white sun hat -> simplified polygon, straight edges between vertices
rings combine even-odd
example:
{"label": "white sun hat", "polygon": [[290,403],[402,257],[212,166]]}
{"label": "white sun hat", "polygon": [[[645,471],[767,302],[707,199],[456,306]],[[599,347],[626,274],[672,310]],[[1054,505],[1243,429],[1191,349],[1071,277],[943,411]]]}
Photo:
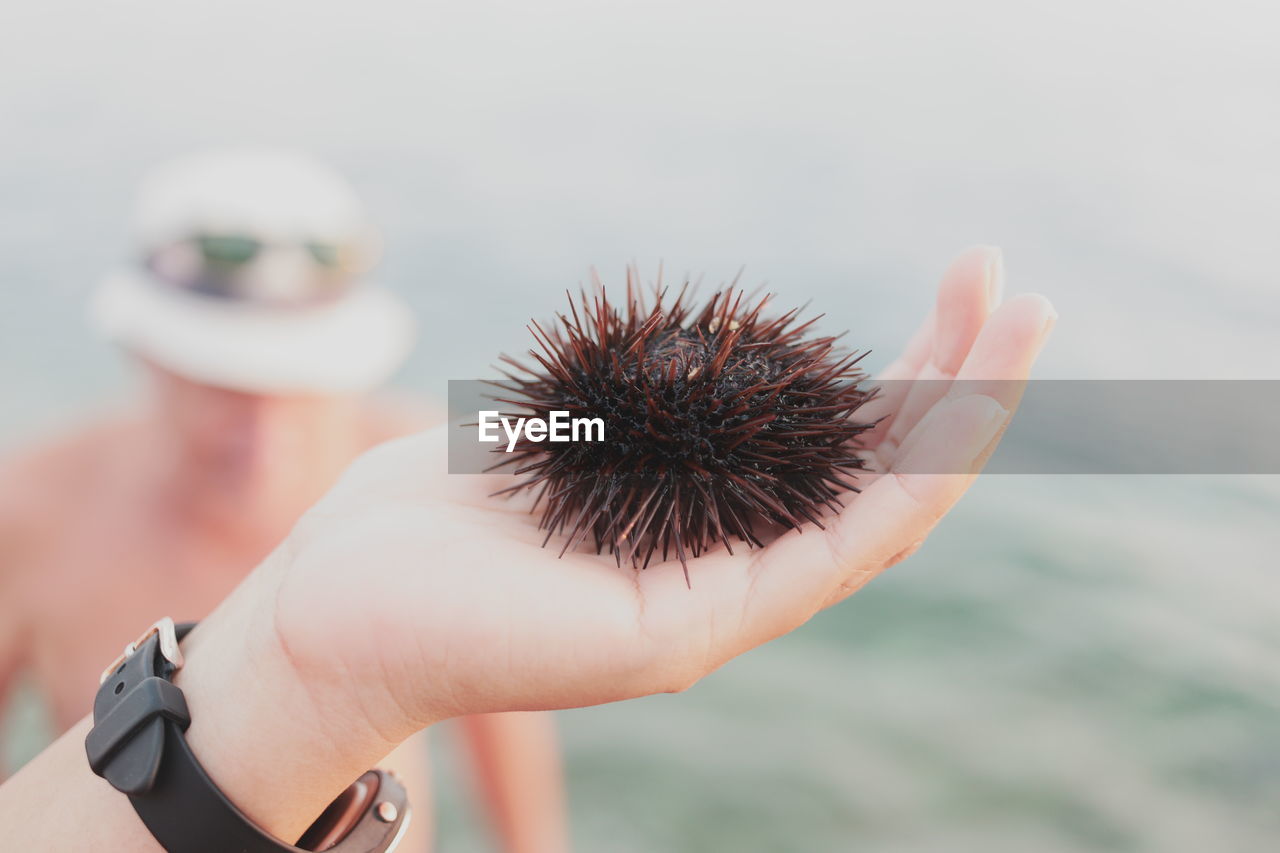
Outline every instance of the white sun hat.
{"label": "white sun hat", "polygon": [[344,179],[327,166],[303,154],[279,150],[229,149],[190,155],[155,168],[141,185],[135,217],[136,263],[106,277],[93,297],[90,316],[97,331],[129,350],[179,374],[206,384],[258,393],[338,393],[368,390],[386,380],[412,348],[414,325],[408,308],[387,290],[362,280],[376,256],[377,241],[358,198]]}

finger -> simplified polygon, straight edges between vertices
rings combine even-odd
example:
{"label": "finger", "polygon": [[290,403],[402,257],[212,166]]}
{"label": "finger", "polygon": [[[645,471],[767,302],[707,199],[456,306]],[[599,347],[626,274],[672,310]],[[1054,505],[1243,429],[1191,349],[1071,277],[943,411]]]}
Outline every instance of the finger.
{"label": "finger", "polygon": [[957,379],[973,381],[1023,379],[1027,377],[1057,319],[1057,313],[1050,301],[1040,294],[1026,293],[1012,298],[994,313],[975,342],[970,353],[956,375]]}
{"label": "finger", "polygon": [[[747,561],[721,553],[691,563],[688,586],[678,561],[652,566],[637,577],[643,600],[641,637],[663,664],[655,669],[678,690],[736,655],[798,627],[833,597],[836,588],[848,583],[850,592],[865,583],[906,544],[918,541],[963,491],[972,477],[965,475],[903,478],[887,475],[877,479],[867,491],[843,511],[828,530],[792,531]],[[988,396],[942,403],[927,419],[932,438],[911,451],[919,465],[936,470],[961,471],[989,445],[1007,419],[1007,412]],[[860,537],[856,546],[839,542],[840,529],[848,527],[847,535]]]}
{"label": "finger", "polygon": [[[996,383],[995,394],[971,394],[942,400],[919,424],[890,472],[874,480],[828,526],[826,531],[792,531],[757,555],[757,594],[789,599],[796,608],[803,608],[806,595],[818,595],[824,604],[845,597],[883,569],[914,549],[969,485],[974,472],[992,452],[997,437],[1019,400],[1008,392],[1013,382]],[[961,372],[965,375],[986,375],[1025,380],[1056,315],[1044,297],[1020,297],[999,308],[983,330]]]}
{"label": "finger", "polygon": [[[823,530],[792,531],[745,561],[722,552],[698,559],[689,586],[683,566],[674,561],[651,567],[636,578],[640,604],[637,622],[644,657],[662,662],[649,668],[662,683],[652,689],[682,689],[736,655],[800,626],[819,609],[846,598],[885,568],[914,552],[937,522],[963,494],[995,446],[1010,417],[1017,398],[973,394],[943,399],[923,418],[900,457],[899,468],[876,479]],[[1056,315],[1043,297],[1021,297],[998,311],[984,329],[960,373],[969,376],[1004,376],[1025,379]]]}
{"label": "finger", "polygon": [[939,521],[963,495],[1008,422],[1011,413],[990,396],[976,395],[941,401],[921,421],[893,469],[876,479],[824,535],[831,563],[839,579],[825,593],[823,608],[846,598],[886,568],[911,556]]}
{"label": "finger", "polygon": [[875,379],[879,390],[877,396],[858,410],[857,417],[864,422],[880,422],[873,430],[866,432],[864,440],[866,446],[874,448],[888,433],[895,415],[901,408],[911,383],[907,380],[914,379],[926,362],[932,349],[936,314],[936,310],[931,310],[926,319],[911,337],[902,355],[885,368]]}
{"label": "finger", "polygon": [[[839,585],[826,602],[830,605],[847,597],[882,569],[897,563],[917,549],[936,522],[954,505],[992,454],[1020,399],[1031,369],[1058,317],[1049,301],[1038,294],[1027,294],[1016,297],[996,311],[983,329],[946,397],[936,405],[904,442],[899,457],[889,474],[871,486],[862,499],[878,500],[877,487],[908,492],[934,515],[917,516],[916,523],[926,526],[906,538],[907,546],[886,558],[883,553],[871,553],[872,567]],[[951,421],[960,407],[984,400],[1008,413],[992,438],[972,456],[952,456],[939,448],[951,431],[964,431]]]}
{"label": "finger", "polygon": [[[952,400],[974,395],[990,396],[1011,412],[1019,404],[1030,370],[1058,316],[1046,298],[1037,294],[1022,294],[1012,299],[994,313],[980,334],[970,354],[951,383],[943,399]],[[903,459],[917,438],[918,427],[901,443],[898,458]],[[904,461],[889,466],[901,472],[906,470]]]}
{"label": "finger", "polygon": [[965,252],[950,265],[940,286],[935,310],[936,326],[929,355],[919,372],[903,381],[894,381],[885,390],[886,394],[895,392],[901,400],[891,425],[884,431],[880,443],[867,445],[876,448],[882,457],[891,461],[901,443],[929,409],[946,393],[950,382],[963,363],[991,311],[998,302],[1003,285],[1003,264],[1001,251],[992,247],[976,247]]}

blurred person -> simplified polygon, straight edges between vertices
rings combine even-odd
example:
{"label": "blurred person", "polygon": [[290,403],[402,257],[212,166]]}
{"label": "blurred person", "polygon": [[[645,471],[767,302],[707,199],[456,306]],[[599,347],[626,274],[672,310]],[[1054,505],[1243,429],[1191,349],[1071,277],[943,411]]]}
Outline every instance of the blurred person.
{"label": "blurred person", "polygon": [[[370,394],[401,362],[412,344],[413,326],[408,310],[389,293],[362,280],[379,250],[358,198],[342,178],[322,164],[290,152],[227,150],[194,155],[157,167],[142,184],[136,217],[138,263],[107,278],[95,295],[91,312],[97,329],[132,353],[150,381],[147,406],[106,416],[6,461],[0,480],[0,709],[20,674],[35,684],[60,734],[89,710],[103,649],[123,645],[158,611],[193,620],[202,618],[284,539],[299,516],[326,492],[349,462],[374,444],[427,427],[435,418],[425,407]],[[552,721],[544,714],[496,714],[466,717],[462,724],[486,807],[508,852],[567,849],[561,774]],[[430,845],[429,781],[424,735],[401,746],[388,764],[405,781],[417,813],[404,850],[426,850]]]}

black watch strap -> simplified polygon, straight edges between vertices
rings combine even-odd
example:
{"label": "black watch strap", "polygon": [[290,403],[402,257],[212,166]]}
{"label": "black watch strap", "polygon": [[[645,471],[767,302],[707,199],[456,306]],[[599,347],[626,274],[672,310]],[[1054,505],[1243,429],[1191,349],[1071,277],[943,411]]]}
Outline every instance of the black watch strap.
{"label": "black watch strap", "polygon": [[329,807],[296,848],[264,833],[231,803],[208,777],[187,744],[184,732],[192,721],[182,692],[170,679],[182,663],[178,642],[195,624],[176,626],[168,619],[158,622],[106,670],[94,703],[94,726],[85,740],[91,769],[129,797],[134,809],[157,841],[170,853],[278,853],[282,851],[327,850],[336,853],[381,853],[392,849],[406,826],[409,805],[403,788],[390,774],[374,770],[365,774]]}

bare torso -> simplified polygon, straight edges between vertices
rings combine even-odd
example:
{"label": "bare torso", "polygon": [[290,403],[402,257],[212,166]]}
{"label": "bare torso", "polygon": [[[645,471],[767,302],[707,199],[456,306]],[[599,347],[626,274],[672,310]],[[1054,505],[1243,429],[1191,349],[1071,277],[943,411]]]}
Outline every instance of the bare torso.
{"label": "bare torso", "polygon": [[[148,431],[142,422],[125,421],[94,426],[43,452],[24,468],[26,483],[6,485],[26,493],[21,521],[9,523],[9,544],[4,547],[4,592],[22,625],[23,669],[46,701],[57,730],[62,731],[88,712],[101,667],[144,627],[163,614],[180,621],[198,619],[208,613],[282,539],[305,504],[241,536],[186,523],[175,507],[175,499],[149,473]],[[376,443],[406,431],[404,419],[371,409],[345,462]]]}

